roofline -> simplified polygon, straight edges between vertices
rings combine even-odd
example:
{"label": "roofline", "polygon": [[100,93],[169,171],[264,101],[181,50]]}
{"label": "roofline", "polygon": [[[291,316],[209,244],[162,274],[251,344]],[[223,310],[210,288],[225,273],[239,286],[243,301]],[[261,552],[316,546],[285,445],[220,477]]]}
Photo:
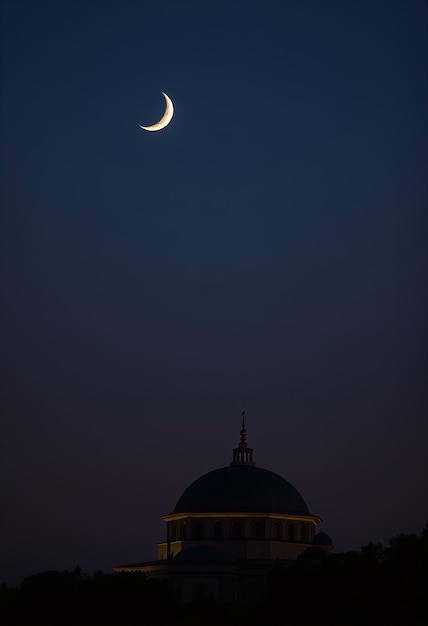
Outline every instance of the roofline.
{"label": "roofline", "polygon": [[315,524],[319,524],[322,520],[319,516],[310,514],[306,515],[299,514],[277,513],[267,513],[246,511],[248,512],[202,512],[180,513],[171,513],[160,517],[164,522],[175,521],[192,518],[198,518],[202,517],[209,518],[238,518],[257,517],[261,518],[276,519],[296,521],[309,521]]}

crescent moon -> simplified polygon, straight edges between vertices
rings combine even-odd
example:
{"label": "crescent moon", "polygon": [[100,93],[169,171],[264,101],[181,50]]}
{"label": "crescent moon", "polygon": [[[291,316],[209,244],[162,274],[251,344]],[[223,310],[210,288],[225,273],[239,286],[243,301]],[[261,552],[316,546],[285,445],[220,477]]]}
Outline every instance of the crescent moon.
{"label": "crescent moon", "polygon": [[162,92],[166,102],[166,108],[164,113],[161,119],[156,123],[150,126],[145,126],[139,125],[139,127],[147,131],[156,131],[160,130],[164,128],[169,124],[172,119],[174,113],[174,109],[173,104],[171,100],[166,93]]}

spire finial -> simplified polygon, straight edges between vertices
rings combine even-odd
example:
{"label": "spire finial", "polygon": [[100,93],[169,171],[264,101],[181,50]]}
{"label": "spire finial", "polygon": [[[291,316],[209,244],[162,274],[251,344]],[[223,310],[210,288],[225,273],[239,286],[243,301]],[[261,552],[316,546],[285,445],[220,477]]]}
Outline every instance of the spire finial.
{"label": "spire finial", "polygon": [[253,450],[247,446],[247,435],[245,421],[245,409],[244,406],[241,413],[242,421],[240,433],[240,442],[238,447],[233,449],[233,460],[231,465],[249,465],[253,466],[252,455]]}
{"label": "spire finial", "polygon": [[244,407],[241,414],[242,416],[242,422],[240,434],[240,447],[246,447],[247,445],[246,439],[247,435],[245,423],[245,409]]}

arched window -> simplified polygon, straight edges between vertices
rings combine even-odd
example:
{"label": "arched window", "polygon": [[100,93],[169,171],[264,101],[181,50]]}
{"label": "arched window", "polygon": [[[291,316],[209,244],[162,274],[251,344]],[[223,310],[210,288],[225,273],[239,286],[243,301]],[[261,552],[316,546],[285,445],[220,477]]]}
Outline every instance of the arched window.
{"label": "arched window", "polygon": [[177,535],[177,527],[176,523],[173,523],[171,527],[171,541],[176,541]]}
{"label": "arched window", "polygon": [[308,540],[307,526],[305,525],[301,525],[300,532],[301,542],[306,543]]}
{"label": "arched window", "polygon": [[195,539],[202,539],[204,536],[204,523],[200,520],[195,523],[194,530],[194,535]]}
{"label": "arched window", "polygon": [[223,531],[221,523],[219,521],[215,521],[213,525],[213,537],[217,539],[222,537],[223,535]]}
{"label": "arched window", "polygon": [[295,527],[294,523],[290,523],[288,526],[288,540],[291,542],[295,541]]}
{"label": "arched window", "polygon": [[237,539],[241,539],[243,535],[243,527],[241,522],[239,522],[235,521],[232,526],[232,538]]}
{"label": "arched window", "polygon": [[252,525],[252,537],[255,538],[262,538],[262,526],[260,522],[259,521],[255,521]]}
{"label": "arched window", "polygon": [[281,527],[279,523],[275,522],[272,526],[272,539],[277,541],[281,540]]}

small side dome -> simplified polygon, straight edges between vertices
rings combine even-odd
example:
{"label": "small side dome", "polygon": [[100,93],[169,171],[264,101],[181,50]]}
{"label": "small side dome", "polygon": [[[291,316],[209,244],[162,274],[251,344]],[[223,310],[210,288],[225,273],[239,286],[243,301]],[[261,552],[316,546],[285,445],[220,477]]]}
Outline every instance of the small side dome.
{"label": "small side dome", "polygon": [[187,548],[179,552],[174,559],[175,562],[190,563],[211,563],[215,562],[220,563],[234,563],[237,561],[226,552],[215,546],[205,545],[200,545]]}
{"label": "small side dome", "polygon": [[321,531],[314,536],[312,541],[312,545],[319,546],[333,546],[333,543],[331,537],[327,534]]}

